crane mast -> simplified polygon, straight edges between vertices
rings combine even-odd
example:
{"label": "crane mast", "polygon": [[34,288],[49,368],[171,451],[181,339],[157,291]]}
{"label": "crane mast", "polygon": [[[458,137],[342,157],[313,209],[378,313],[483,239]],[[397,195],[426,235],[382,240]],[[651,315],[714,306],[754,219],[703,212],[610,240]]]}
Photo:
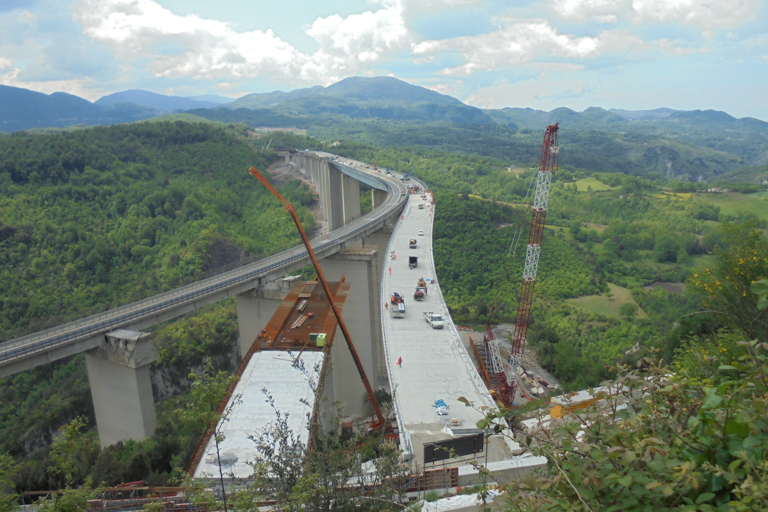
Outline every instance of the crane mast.
{"label": "crane mast", "polygon": [[498,341],[493,334],[489,323],[486,329],[486,341],[491,352],[492,385],[504,406],[511,406],[515,400],[520,363],[526,340],[540,255],[550,191],[552,176],[556,169],[559,150],[557,143],[559,123],[547,126],[540,152],[540,160],[534,193],[531,222],[516,322],[514,331],[509,365],[504,364],[499,353]]}

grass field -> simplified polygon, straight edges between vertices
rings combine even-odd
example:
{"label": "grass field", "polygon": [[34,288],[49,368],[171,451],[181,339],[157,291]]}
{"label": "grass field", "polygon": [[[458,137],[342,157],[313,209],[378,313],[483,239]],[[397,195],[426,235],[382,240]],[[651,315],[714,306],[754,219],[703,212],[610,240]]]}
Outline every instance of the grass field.
{"label": "grass field", "polygon": [[722,213],[730,214],[747,213],[752,213],[759,218],[763,220],[768,220],[768,191],[763,191],[751,194],[742,194],[734,192],[728,192],[717,194],[695,194],[694,201],[700,202],[713,205],[720,207]]}
{"label": "grass field", "polygon": [[693,193],[681,193],[667,192],[663,192],[658,194],[653,194],[653,196],[662,199],[686,200],[690,199],[692,197]]}
{"label": "grass field", "polygon": [[576,187],[577,191],[582,192],[586,192],[590,187],[592,191],[597,191],[614,190],[622,187],[612,187],[594,178],[590,177],[574,182],[565,184],[566,187],[572,186]]}
{"label": "grass field", "polygon": [[590,222],[582,222],[582,227],[583,227],[597,231],[598,233],[602,233],[608,226],[607,225],[603,225]]}
{"label": "grass field", "polygon": [[[522,207],[531,206],[529,205],[518,203],[513,203],[509,202],[497,201],[498,204],[501,204],[514,207]],[[472,194],[468,194],[468,197],[478,200],[483,201],[492,201],[492,199],[486,199],[478,195]],[[458,195],[461,196],[461,194]]]}
{"label": "grass field", "polygon": [[612,317],[619,317],[619,308],[626,303],[632,303],[638,306],[638,312],[637,316],[641,318],[647,318],[647,314],[643,311],[632,297],[628,289],[609,283],[610,292],[599,295],[584,296],[573,299],[567,299],[566,302],[571,305],[586,311]]}

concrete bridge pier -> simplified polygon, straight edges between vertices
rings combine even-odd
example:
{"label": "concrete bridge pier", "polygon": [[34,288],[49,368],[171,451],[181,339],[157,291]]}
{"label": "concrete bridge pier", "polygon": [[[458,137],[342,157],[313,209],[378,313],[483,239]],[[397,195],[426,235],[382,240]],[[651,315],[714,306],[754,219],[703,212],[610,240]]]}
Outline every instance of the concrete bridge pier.
{"label": "concrete bridge pier", "polygon": [[150,340],[151,335],[135,331],[118,330],[105,334],[105,344],[85,352],[87,369],[100,441],[102,448],[128,439],[141,440],[153,434],[157,423],[150,376],[149,365],[157,359],[157,352]]}
{"label": "concrete bridge pier", "polygon": [[[390,255],[386,253],[393,230],[393,225],[385,225],[384,227],[368,235],[362,239],[362,247],[366,249],[377,249],[376,259],[375,257],[373,270],[376,276],[376,296],[371,296],[371,301],[377,304],[379,315],[375,319],[377,336],[374,347],[377,354],[376,362],[377,366],[376,373],[376,381],[370,382],[374,387],[389,388],[389,381],[387,373],[380,319],[381,309],[383,305],[378,303],[382,295],[381,284],[382,271],[390,265]],[[384,290],[384,295],[388,297],[392,291],[396,291],[407,294],[407,290]],[[406,257],[404,252],[402,257]]]}
{"label": "concrete bridge pier", "polygon": [[236,303],[239,333],[238,341],[240,357],[244,357],[259,334],[265,327],[289,292],[294,283],[301,276],[290,276],[237,295]]}
{"label": "concrete bridge pier", "polygon": [[[375,390],[379,386],[382,376],[386,382],[386,372],[381,376],[379,360],[382,356],[382,347],[380,325],[381,304],[379,304],[380,290],[380,274],[377,270],[377,249],[369,247],[358,247],[346,249],[331,257],[320,260],[320,264],[327,281],[337,281],[344,275],[347,283],[351,283],[350,291],[344,306],[343,318],[370,383]],[[331,366],[324,386],[333,388],[328,392],[335,400],[345,403],[345,415],[359,415],[362,411],[365,390],[354,362],[340,330],[336,334],[331,356]]]}
{"label": "concrete bridge pier", "polygon": [[[303,169],[310,177],[320,197],[320,205],[322,213],[322,219],[328,221],[328,231],[340,228],[355,219],[361,218],[360,205],[360,182],[356,179],[343,173],[333,164],[326,159],[311,155],[296,155],[293,160],[299,168]],[[383,197],[380,202],[387,196],[385,191]]]}
{"label": "concrete bridge pier", "polygon": [[387,196],[387,192],[375,188],[371,190],[372,198],[372,205],[373,209],[374,209],[381,204],[386,201]]}
{"label": "concrete bridge pier", "polygon": [[360,218],[361,214],[360,199],[360,183],[357,179],[342,173],[332,165],[328,167],[339,174],[341,179],[341,196],[342,202],[336,203],[336,207],[342,206],[342,216],[343,224],[345,225],[356,219]]}

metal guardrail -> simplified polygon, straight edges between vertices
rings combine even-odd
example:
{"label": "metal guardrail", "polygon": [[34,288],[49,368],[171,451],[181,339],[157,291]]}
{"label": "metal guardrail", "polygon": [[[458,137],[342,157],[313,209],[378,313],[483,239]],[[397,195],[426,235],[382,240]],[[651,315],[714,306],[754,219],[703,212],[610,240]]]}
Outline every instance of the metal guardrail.
{"label": "metal guardrail", "polygon": [[[309,258],[304,245],[299,245],[240,268],[167,292],[99,314],[0,344],[0,367],[31,356],[65,346],[92,336],[122,327],[196,301],[242,284],[250,282]],[[407,198],[407,188],[397,180],[375,176],[386,184],[390,192],[381,207],[329,234],[325,240],[315,239],[311,243],[314,252],[321,253],[336,248],[366,232],[378,223],[383,221],[404,204]]]}
{"label": "metal guardrail", "polygon": [[[470,375],[477,389],[479,394],[485,401],[482,405],[489,407],[495,407],[495,403],[487,389],[483,380],[476,368],[460,337],[446,305],[445,307],[445,315],[450,326],[453,341],[459,352],[462,360],[465,364]],[[430,265],[435,269],[433,246],[433,237],[429,236],[427,242]],[[439,279],[437,284],[432,286],[432,290],[436,290],[441,302],[445,305],[445,301],[441,289]],[[434,214],[430,217],[430,229],[434,224]],[[432,213],[435,213],[435,204]]]}

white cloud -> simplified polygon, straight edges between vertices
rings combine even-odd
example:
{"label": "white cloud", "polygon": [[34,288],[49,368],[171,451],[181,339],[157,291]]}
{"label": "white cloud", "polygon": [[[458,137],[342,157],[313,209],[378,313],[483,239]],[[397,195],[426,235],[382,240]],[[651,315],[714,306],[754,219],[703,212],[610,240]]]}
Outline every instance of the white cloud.
{"label": "white cloud", "polygon": [[545,4],[549,9],[559,16],[570,20],[582,22],[592,20],[604,23],[614,23],[618,21],[618,15],[631,12],[632,8],[632,0],[550,0]]}
{"label": "white cloud", "polygon": [[737,27],[747,21],[753,19],[759,7],[759,0],[576,0],[547,0],[545,5],[550,11],[563,18],[574,21],[594,20],[600,22],[616,22],[621,18],[636,24],[651,22],[658,22],[698,27],[706,32]]}
{"label": "white cloud", "polygon": [[344,19],[337,14],[324,18],[318,18],[306,30],[307,34],[318,42],[320,47],[313,60],[327,65],[336,72],[357,68],[359,64],[374,64],[395,52],[408,47],[411,36],[404,19],[402,7],[396,3],[375,11],[368,11],[361,14],[353,14]]}
{"label": "white cloud", "polygon": [[531,79],[509,84],[508,80],[502,80],[492,86],[481,88],[463,100],[467,104],[483,108],[500,108],[510,106],[530,106],[547,110],[560,106],[573,108],[575,100],[580,102],[596,96],[591,84],[580,78],[564,79],[559,77],[551,80]]}
{"label": "white cloud", "polygon": [[0,58],[0,85],[16,87],[32,90],[46,94],[51,94],[55,92],[64,92],[84,98],[93,102],[107,93],[99,87],[93,79],[87,78],[83,79],[61,80],[37,81],[23,81],[19,79],[20,69],[14,66],[14,62],[6,58]]}
{"label": "white cloud", "polygon": [[545,62],[543,63],[535,63],[529,66],[530,67],[541,70],[539,77],[543,77],[552,73],[576,73],[584,70],[585,66],[580,64],[564,63]]}
{"label": "white cloud", "polygon": [[656,21],[668,23],[679,23],[699,27],[706,30],[712,30],[733,28],[751,19],[757,11],[759,5],[756,0],[711,0],[707,1],[695,0],[633,0],[633,7],[642,21]]}
{"label": "white cloud", "polygon": [[399,1],[386,2],[381,9],[351,15],[345,18],[335,15],[316,19],[305,32],[318,42],[319,49],[312,55],[304,54],[269,30],[265,31],[236,32],[229,24],[192,15],[179,16],[152,0],[78,0],[73,13],[74,19],[82,24],[85,35],[110,47],[117,57],[130,61],[149,60],[148,68],[156,77],[205,79],[235,81],[251,78],[283,79],[292,82],[330,83],[355,73],[366,73],[367,67],[378,63],[395,52],[409,47],[411,38],[403,16],[403,9]]}
{"label": "white cloud", "polygon": [[464,85],[463,81],[459,80],[454,81],[449,83],[426,83],[416,84],[431,90],[432,90],[441,94],[448,95],[455,97],[458,97],[463,89]]}
{"label": "white cloud", "polygon": [[605,31],[594,37],[585,36],[579,37],[560,33],[548,20],[540,19],[519,20],[515,19],[503,19],[503,25],[497,30],[488,34],[435,41],[425,41],[413,46],[413,53],[417,55],[427,55],[439,52],[459,52],[465,63],[453,68],[447,68],[442,71],[444,75],[469,75],[478,71],[488,71],[529,62],[542,56],[563,58],[580,59],[593,58],[607,52],[634,51],[645,43],[638,37],[621,31]]}
{"label": "white cloud", "polygon": [[72,17],[83,25],[83,32],[91,39],[108,45],[119,58],[130,60],[149,58],[149,68],[155,76],[173,78],[187,76],[199,79],[227,78],[232,79],[269,74],[280,76],[297,74],[297,69],[305,58],[289,44],[274,35],[270,30],[263,32],[259,30],[239,34],[221,21],[203,19],[194,15],[178,16],[151,0],[79,0]]}

